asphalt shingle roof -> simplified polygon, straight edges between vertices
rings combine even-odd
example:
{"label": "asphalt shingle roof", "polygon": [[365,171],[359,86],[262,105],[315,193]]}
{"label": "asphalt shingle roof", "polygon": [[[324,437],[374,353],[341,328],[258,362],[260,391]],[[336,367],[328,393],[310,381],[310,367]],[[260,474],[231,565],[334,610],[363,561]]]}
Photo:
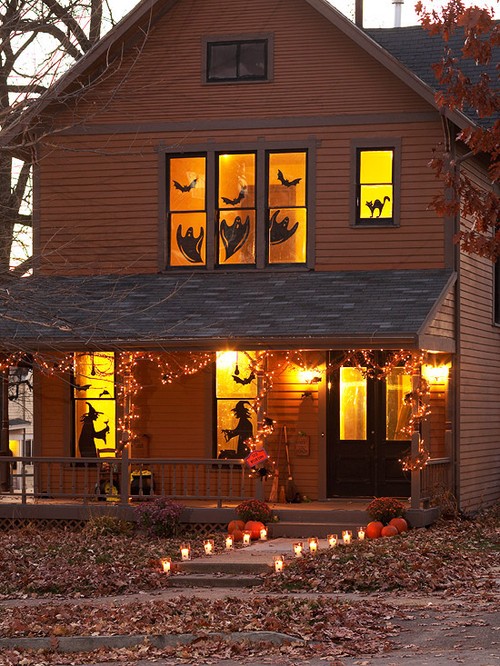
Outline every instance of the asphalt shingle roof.
{"label": "asphalt shingle roof", "polygon": [[[500,48],[496,47],[493,51],[493,56],[487,65],[476,65],[471,58],[463,59],[461,49],[464,43],[463,30],[457,29],[446,43],[439,35],[430,35],[421,25],[397,28],[369,29],[364,30],[368,35],[428,85],[435,90],[439,89],[432,65],[441,61],[444,53],[444,48],[448,47],[456,58],[460,59],[460,66],[464,74],[473,82],[477,82],[483,72],[487,73],[490,79],[492,87],[498,89],[498,74],[496,68],[500,60]],[[464,113],[477,123],[489,127],[499,115],[489,118],[479,118],[473,109],[464,109]]]}
{"label": "asphalt shingle roof", "polygon": [[362,339],[380,343],[384,340],[415,338],[438,300],[444,296],[453,274],[445,270],[393,270],[385,271],[312,272],[237,272],[74,277],[45,277],[27,278],[0,286],[0,345],[5,351],[42,349],[119,348],[141,347],[216,348],[222,340],[270,347],[293,341],[297,344],[320,344]]}

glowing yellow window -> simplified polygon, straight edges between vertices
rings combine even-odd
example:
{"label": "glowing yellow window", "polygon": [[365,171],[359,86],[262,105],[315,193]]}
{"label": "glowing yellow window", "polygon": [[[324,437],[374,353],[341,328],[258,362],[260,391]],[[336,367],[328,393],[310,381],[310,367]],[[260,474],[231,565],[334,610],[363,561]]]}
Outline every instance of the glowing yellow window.
{"label": "glowing yellow window", "polygon": [[366,418],[367,408],[367,384],[366,379],[363,375],[362,369],[351,367],[340,367],[340,440],[366,440],[367,436],[367,422]]}
{"label": "glowing yellow window", "polygon": [[234,264],[255,264],[255,256],[256,222],[255,199],[255,171],[256,157],[254,153],[246,154],[219,154],[218,159],[218,201],[219,235],[218,262],[223,265]]}
{"label": "glowing yellow window", "polygon": [[206,237],[207,233],[206,196],[206,158],[202,156],[189,156],[187,157],[174,157],[169,159],[168,193],[169,230],[170,242],[170,266],[176,266],[206,265]]}
{"label": "glowing yellow window", "polygon": [[394,192],[394,149],[363,149],[358,151],[358,181],[357,204],[357,214],[358,222],[375,223],[379,220],[390,224],[393,220]]}
{"label": "glowing yellow window", "polygon": [[307,174],[306,170],[307,156],[306,151],[294,152],[268,153],[268,263],[273,264],[305,263],[307,248],[307,209],[306,204],[307,182]]}
{"label": "glowing yellow window", "polygon": [[75,353],[72,385],[74,403],[76,452],[77,456],[94,458],[96,457],[115,456],[116,438],[115,370],[115,358],[113,352]]}
{"label": "glowing yellow window", "polygon": [[408,425],[411,414],[411,401],[409,397],[412,391],[412,377],[404,372],[404,368],[400,368],[396,367],[391,370],[386,379],[386,440],[407,440],[409,437],[405,430]]}

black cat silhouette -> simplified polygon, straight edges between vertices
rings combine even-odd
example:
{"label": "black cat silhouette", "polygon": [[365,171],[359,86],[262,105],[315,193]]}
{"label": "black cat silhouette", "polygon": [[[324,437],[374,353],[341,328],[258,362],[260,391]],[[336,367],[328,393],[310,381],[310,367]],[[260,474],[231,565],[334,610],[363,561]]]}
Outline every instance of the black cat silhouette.
{"label": "black cat silhouette", "polygon": [[370,209],[371,213],[371,218],[373,218],[375,209],[379,211],[377,217],[381,216],[386,201],[390,201],[390,198],[386,195],[383,200],[377,199],[374,201],[366,201],[365,205]]}

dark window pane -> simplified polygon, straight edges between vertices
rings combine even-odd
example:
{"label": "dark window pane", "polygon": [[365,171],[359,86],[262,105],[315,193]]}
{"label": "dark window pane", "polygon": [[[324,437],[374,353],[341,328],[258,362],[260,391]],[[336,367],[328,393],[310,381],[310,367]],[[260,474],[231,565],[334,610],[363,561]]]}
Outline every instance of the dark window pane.
{"label": "dark window pane", "polygon": [[222,79],[235,79],[237,76],[237,43],[232,44],[213,44],[209,45],[209,69],[208,76],[209,80]]}
{"label": "dark window pane", "polygon": [[240,45],[239,76],[241,78],[266,78],[266,42],[247,42]]}

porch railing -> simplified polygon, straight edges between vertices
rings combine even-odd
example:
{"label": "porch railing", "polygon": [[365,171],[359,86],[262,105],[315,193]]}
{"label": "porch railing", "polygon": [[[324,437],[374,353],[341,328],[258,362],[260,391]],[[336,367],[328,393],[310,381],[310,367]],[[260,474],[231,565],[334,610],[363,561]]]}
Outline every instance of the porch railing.
{"label": "porch railing", "polygon": [[445,493],[453,491],[453,482],[451,458],[440,458],[430,459],[420,473],[421,497],[427,500],[433,498],[438,499]]}
{"label": "porch railing", "polygon": [[255,492],[261,484],[252,483],[244,463],[238,460],[203,459],[130,459],[126,454],[120,458],[31,457],[10,457],[4,464],[9,464],[11,469],[10,491],[1,493],[3,497],[10,496],[23,503],[32,499],[79,500],[85,503],[92,501],[112,501],[125,504],[131,499],[142,499],[148,496],[163,496],[180,500],[211,500],[222,506],[223,501],[239,501],[256,496]]}

